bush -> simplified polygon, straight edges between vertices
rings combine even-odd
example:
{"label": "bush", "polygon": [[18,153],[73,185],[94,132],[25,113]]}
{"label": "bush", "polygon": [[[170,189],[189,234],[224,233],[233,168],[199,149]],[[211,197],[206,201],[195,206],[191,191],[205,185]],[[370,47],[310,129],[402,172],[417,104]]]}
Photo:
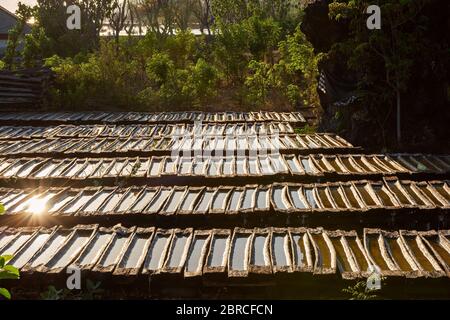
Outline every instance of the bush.
{"label": "bush", "polygon": [[216,63],[226,76],[229,84],[233,85],[242,84],[245,74],[246,67],[250,59],[247,42],[249,36],[248,31],[242,28],[240,24],[225,24],[219,23],[217,27],[218,28],[216,37],[214,43],[213,55]]}
{"label": "bush", "polygon": [[80,55],[74,58],[61,58],[56,56],[46,59],[46,65],[52,68],[56,75],[56,88],[53,95],[53,103],[57,105],[61,105],[67,108],[74,109],[79,108],[80,105],[94,105],[98,106],[105,105],[113,105],[126,108],[134,107],[137,100],[135,95],[136,91],[145,87],[144,80],[145,73],[139,71],[138,64],[136,61],[128,61],[122,52],[117,53],[112,43],[103,42],[98,52],[86,55]]}
{"label": "bush", "polygon": [[163,43],[163,51],[167,53],[174,63],[178,68],[187,68],[189,64],[193,62],[197,53],[197,41],[194,34],[189,30],[185,31],[181,31],[177,32],[174,36],[167,37]]}
{"label": "bush", "polygon": [[219,80],[221,76],[217,68],[207,62],[202,58],[200,58],[195,65],[191,70],[190,76],[186,84],[189,91],[191,88],[196,100],[195,103],[199,105],[201,104],[205,104],[209,98],[214,98],[217,94],[217,85]]}
{"label": "bush", "polygon": [[219,73],[217,69],[208,63],[202,58],[198,59],[195,65],[190,65],[185,68],[177,68],[172,59],[165,53],[158,53],[148,60],[146,71],[148,78],[151,82],[151,86],[143,90],[140,94],[140,99],[152,101],[159,105],[166,106],[177,106],[186,107],[199,106],[206,103],[208,99],[214,97],[217,92],[217,83],[219,79]]}
{"label": "bush", "polygon": [[[10,265],[6,263],[14,257],[10,255],[2,255],[4,256],[0,256],[0,280],[9,279],[18,279],[20,278],[19,271],[17,268],[11,265]],[[0,288],[0,296],[2,296],[6,298],[7,299],[11,299],[11,295],[9,291],[5,288]]]}
{"label": "bush", "polygon": [[182,90],[183,83],[187,80],[187,74],[186,70],[176,68],[174,63],[167,53],[156,53],[148,61],[146,70],[149,81],[150,79],[151,87],[144,90],[144,95],[140,95],[141,99],[149,98],[152,101],[160,105],[166,106],[177,105],[185,100],[190,100],[188,96],[186,96]]}
{"label": "bush", "polygon": [[227,24],[220,22],[217,25],[217,35],[215,41],[215,47],[214,54],[218,65],[222,67],[230,82],[234,84],[242,84],[245,78],[250,60],[256,60],[273,61],[273,52],[279,40],[281,33],[281,29],[277,22],[270,18],[264,19],[258,16],[253,16],[238,23],[231,24]]}
{"label": "bush", "polygon": [[30,34],[25,35],[24,46],[22,53],[23,63],[24,67],[30,68],[40,64],[42,60],[50,54],[51,50],[51,42],[45,33],[45,30],[41,27],[34,27]]}
{"label": "bush", "polygon": [[281,28],[278,23],[271,18],[263,19],[258,16],[253,16],[243,21],[242,26],[246,31],[248,35],[247,42],[248,40],[248,48],[254,58],[260,60],[264,59],[271,60],[273,53],[273,51],[276,47],[280,39],[281,32]]}
{"label": "bush", "polygon": [[149,60],[147,64],[147,68],[146,69],[149,80],[155,82],[159,86],[163,85],[174,79],[174,75],[175,67],[173,62],[166,53],[155,53]]}
{"label": "bush", "polygon": [[[118,42],[104,38],[100,41],[92,34],[60,30],[50,17],[62,10],[61,6],[52,6],[50,1],[43,1],[34,12],[36,22],[33,26],[32,33],[26,36],[24,49],[21,54],[22,67],[33,67],[43,60],[56,74],[56,85],[51,90],[50,107],[71,109],[90,108],[114,108],[141,110],[184,109],[188,107],[203,108],[215,102],[219,102],[218,109],[226,102],[227,108],[240,107],[258,108],[262,106],[276,105],[282,108],[310,102],[315,83],[313,69],[317,67],[311,50],[299,29],[291,36],[292,24],[299,15],[295,8],[286,0],[255,2],[254,1],[212,1],[215,21],[210,25],[214,31],[214,36],[195,36],[189,29],[181,31],[158,32],[150,27],[144,37],[119,37]],[[89,43],[84,46],[78,45],[83,37],[88,37]],[[229,12],[239,12],[239,17],[230,15]],[[71,47],[64,50],[66,43]]]}
{"label": "bush", "polygon": [[318,56],[315,55],[312,45],[308,42],[305,36],[298,26],[292,35],[287,35],[286,40],[279,42],[280,59],[279,63],[275,66],[282,81],[286,84],[284,87],[284,93],[288,99],[293,104],[299,104],[311,106],[319,106],[320,104],[317,92],[318,65]]}
{"label": "bush", "polygon": [[298,85],[294,84],[289,84],[286,86],[286,90],[285,93],[287,98],[291,105],[297,105],[301,100],[302,94],[300,89]]}
{"label": "bush", "polygon": [[249,72],[250,70],[250,75],[246,77],[245,83],[247,90],[247,103],[255,105],[260,105],[265,103],[268,97],[270,91],[274,85],[273,70],[273,66],[270,65],[264,62],[260,62],[255,60],[251,60],[248,66]]}

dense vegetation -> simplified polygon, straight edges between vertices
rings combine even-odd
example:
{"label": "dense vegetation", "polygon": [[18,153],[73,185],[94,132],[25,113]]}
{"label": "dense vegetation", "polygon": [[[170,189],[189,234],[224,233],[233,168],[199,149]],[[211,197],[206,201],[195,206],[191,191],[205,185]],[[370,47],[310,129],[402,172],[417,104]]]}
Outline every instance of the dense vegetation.
{"label": "dense vegetation", "polygon": [[[137,1],[91,0],[69,1],[80,5],[83,13],[81,30],[69,30],[65,27],[67,16],[62,1],[40,0],[34,9],[21,5],[17,13],[23,20],[11,33],[9,49],[4,61],[7,68],[33,67],[44,64],[56,71],[56,85],[51,102],[53,106],[74,109],[88,106],[142,110],[169,110],[194,108],[208,110],[231,109],[289,109],[301,105],[319,105],[316,91],[317,63],[313,50],[298,27],[301,15],[301,9],[290,0],[262,1],[251,0],[173,1]],[[25,22],[32,16],[35,22],[31,34],[25,36],[23,51],[15,50]],[[109,37],[98,37],[103,21],[109,21],[113,34]],[[202,35],[194,35],[188,27],[194,27],[202,30]],[[138,29],[144,30],[138,38],[135,33]],[[13,58],[19,54],[19,61]]]}

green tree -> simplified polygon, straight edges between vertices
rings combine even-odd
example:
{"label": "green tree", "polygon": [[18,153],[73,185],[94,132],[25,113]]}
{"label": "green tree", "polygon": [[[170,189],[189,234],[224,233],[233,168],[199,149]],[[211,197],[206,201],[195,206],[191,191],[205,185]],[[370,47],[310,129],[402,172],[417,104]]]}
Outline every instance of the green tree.
{"label": "green tree", "polygon": [[247,31],[248,37],[247,39],[248,43],[248,48],[253,57],[257,59],[273,62],[273,52],[276,48],[277,45],[280,40],[281,32],[281,28],[277,22],[271,18],[261,18],[258,16],[253,16],[243,21],[242,26]]}
{"label": "green tree", "polygon": [[229,24],[238,23],[245,19],[250,17],[253,13],[251,8],[250,1],[246,0],[212,0],[211,3],[212,14],[215,20],[220,22],[224,24]]}
{"label": "green tree", "polygon": [[275,86],[274,79],[274,71],[273,66],[267,63],[254,60],[250,60],[248,67],[250,73],[245,80],[245,84],[248,90],[247,99],[248,103],[255,105],[260,105],[265,103],[268,97],[271,90]]}
{"label": "green tree", "polygon": [[51,46],[51,40],[47,36],[44,29],[41,27],[33,27],[30,34],[25,35],[24,46],[22,53],[22,63],[24,67],[29,68],[41,65],[44,58],[50,56],[52,51]]}
{"label": "green tree", "polygon": [[285,94],[290,102],[294,105],[298,104],[317,107],[320,105],[319,98],[317,92],[318,64],[319,56],[316,55],[312,46],[307,40],[305,36],[301,31],[298,25],[294,33],[287,36],[285,40],[279,43],[280,60],[275,67],[281,80],[284,84]]}
{"label": "green tree", "polygon": [[[57,0],[38,0],[35,18],[35,26],[43,28],[47,36],[51,41],[51,45],[53,49],[52,54],[57,54],[64,57],[73,56],[80,52],[90,52],[98,48],[100,44],[100,32],[107,17],[111,17],[111,13],[114,5],[114,0],[69,0],[65,1]],[[66,24],[67,15],[66,8],[72,4],[78,5],[81,10],[81,30],[68,30]]]}
{"label": "green tree", "polygon": [[215,25],[219,30],[216,35],[213,53],[217,64],[222,69],[228,80],[229,84],[236,85],[242,83],[245,76],[245,71],[250,57],[248,53],[248,47],[247,43],[248,39],[248,31],[242,28],[240,24],[227,24],[219,22]]}
{"label": "green tree", "polygon": [[187,82],[183,89],[185,92],[189,90],[194,95],[195,99],[194,103],[198,105],[206,104],[208,100],[216,96],[217,94],[217,84],[221,76],[219,72],[216,67],[207,62],[203,58],[199,58],[196,63],[191,69]]}
{"label": "green tree", "polygon": [[238,23],[229,24],[220,21],[216,24],[217,30],[214,54],[219,65],[222,65],[224,72],[228,77],[230,83],[237,84],[243,83],[250,60],[264,60],[267,62],[273,62],[273,54],[280,39],[281,29],[276,21],[270,18],[265,19],[258,16],[252,16],[249,18],[245,19]]}
{"label": "green tree", "polygon": [[16,11],[16,16],[19,18],[15,27],[9,31],[7,46],[5,53],[4,59],[5,67],[10,70],[15,69],[15,59],[17,55],[17,48],[19,47],[20,43],[23,38],[25,29],[27,25],[27,23],[33,15],[35,9],[20,2],[18,4],[18,8]]}

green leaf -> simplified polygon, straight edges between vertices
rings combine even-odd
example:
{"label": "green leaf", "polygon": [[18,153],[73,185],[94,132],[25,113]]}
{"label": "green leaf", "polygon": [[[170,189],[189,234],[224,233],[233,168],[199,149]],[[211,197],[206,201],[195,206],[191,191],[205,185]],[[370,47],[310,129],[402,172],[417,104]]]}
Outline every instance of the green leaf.
{"label": "green leaf", "polygon": [[0,256],[4,258],[5,262],[5,263],[11,260],[14,256],[12,255],[2,255],[4,256]]}
{"label": "green leaf", "polygon": [[0,271],[0,280],[10,279],[15,280],[19,279],[19,276],[15,274],[12,274],[8,272],[4,271]]}
{"label": "green leaf", "polygon": [[11,265],[7,265],[3,268],[6,272],[7,270],[10,274],[17,275],[18,277],[20,276],[19,271],[17,268]]}
{"label": "green leaf", "polygon": [[10,260],[14,257],[11,255],[2,255],[4,256],[0,256],[0,269],[4,269],[3,268],[9,260]]}
{"label": "green leaf", "polygon": [[2,296],[9,300],[11,299],[11,295],[9,291],[8,290],[4,288],[0,288],[0,296]]}
{"label": "green leaf", "polygon": [[4,214],[6,210],[5,209],[4,205],[1,203],[0,204],[0,215]]}

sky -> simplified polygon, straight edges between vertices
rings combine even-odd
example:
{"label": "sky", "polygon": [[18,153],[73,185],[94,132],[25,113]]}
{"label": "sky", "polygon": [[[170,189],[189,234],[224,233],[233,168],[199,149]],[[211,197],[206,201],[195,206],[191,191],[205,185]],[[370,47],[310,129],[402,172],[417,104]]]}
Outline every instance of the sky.
{"label": "sky", "polygon": [[38,0],[0,0],[0,5],[7,9],[8,10],[14,13],[16,11],[18,3],[21,2],[28,5],[35,5],[37,1]]}

